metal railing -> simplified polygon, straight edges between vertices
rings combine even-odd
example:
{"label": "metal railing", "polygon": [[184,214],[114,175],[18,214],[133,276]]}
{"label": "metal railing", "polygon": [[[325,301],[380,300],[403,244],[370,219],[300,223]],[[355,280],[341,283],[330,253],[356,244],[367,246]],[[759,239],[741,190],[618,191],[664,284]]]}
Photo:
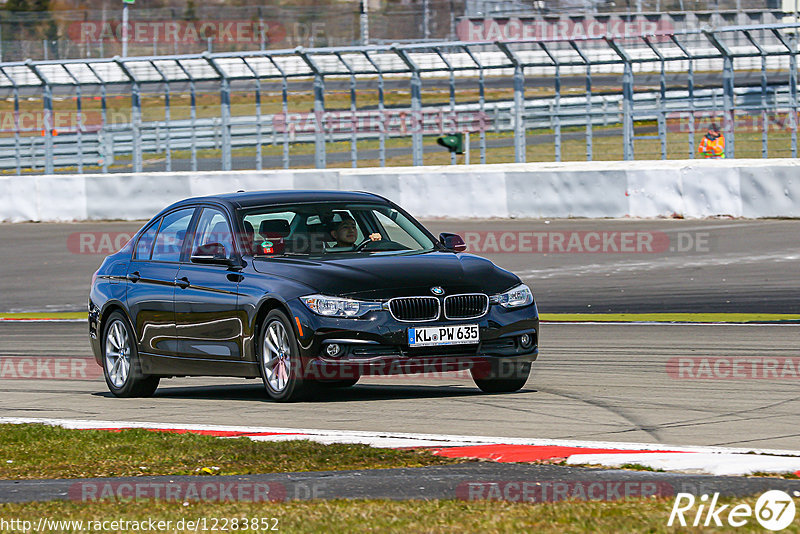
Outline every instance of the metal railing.
{"label": "metal railing", "polygon": [[[63,167],[77,167],[77,171],[144,170],[145,155],[158,155],[164,170],[172,170],[179,158],[195,170],[215,160],[219,169],[246,168],[263,168],[265,147],[277,147],[268,160],[283,168],[309,163],[303,145],[313,144],[313,167],[326,168],[331,143],[349,142],[349,162],[354,167],[364,160],[358,153],[376,153],[375,165],[399,164],[407,161],[390,153],[410,152],[410,164],[422,166],[431,138],[443,133],[468,132],[478,136],[477,150],[481,163],[503,161],[501,146],[513,146],[513,161],[524,162],[543,135],[555,162],[576,151],[576,128],[583,128],[582,160],[606,156],[607,148],[595,153],[596,137],[620,139],[622,159],[683,157],[694,154],[694,138],[711,120],[719,120],[727,140],[727,157],[735,157],[737,130],[750,145],[760,132],[760,156],[774,154],[768,133],[787,137],[777,154],[797,157],[797,25],[761,25],[631,36],[623,35],[573,40],[421,43],[389,46],[374,46],[82,60],[0,63],[0,90],[7,94],[0,110],[0,167],[21,173],[29,171],[51,173]],[[438,163],[443,149],[436,147],[430,153]],[[66,113],[75,124],[58,124]],[[206,103],[211,93],[219,103]],[[541,151],[529,157],[544,160]]]}

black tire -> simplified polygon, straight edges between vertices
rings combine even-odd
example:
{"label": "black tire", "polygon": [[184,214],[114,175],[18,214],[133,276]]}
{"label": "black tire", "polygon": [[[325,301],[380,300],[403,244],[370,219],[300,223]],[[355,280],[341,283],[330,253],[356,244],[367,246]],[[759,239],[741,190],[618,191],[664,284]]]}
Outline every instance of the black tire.
{"label": "black tire", "polygon": [[498,361],[491,364],[475,366],[471,370],[471,374],[474,381],[478,388],[487,393],[505,393],[518,391],[525,386],[530,374],[531,362],[517,363]]}
{"label": "black tire", "polygon": [[[267,392],[272,399],[279,402],[293,402],[307,398],[313,391],[314,382],[303,378],[302,360],[294,331],[289,320],[285,314],[278,310],[271,310],[265,318],[259,330],[258,361],[260,372]],[[276,338],[279,342],[278,346],[274,345]]]}
{"label": "black tire", "polygon": [[140,397],[151,397],[159,386],[160,377],[143,374],[141,363],[136,346],[136,339],[125,315],[117,310],[109,315],[104,324],[102,331],[101,348],[103,356],[103,368],[105,381],[110,391],[114,396],[123,398]]}

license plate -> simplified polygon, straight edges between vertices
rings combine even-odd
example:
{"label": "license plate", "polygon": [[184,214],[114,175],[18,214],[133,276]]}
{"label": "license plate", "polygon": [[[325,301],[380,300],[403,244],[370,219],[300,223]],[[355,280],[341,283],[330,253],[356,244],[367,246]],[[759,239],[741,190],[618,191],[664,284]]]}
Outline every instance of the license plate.
{"label": "license plate", "polygon": [[464,344],[473,344],[479,342],[479,325],[454,325],[452,326],[416,327],[408,328],[408,341],[410,347],[419,347]]}

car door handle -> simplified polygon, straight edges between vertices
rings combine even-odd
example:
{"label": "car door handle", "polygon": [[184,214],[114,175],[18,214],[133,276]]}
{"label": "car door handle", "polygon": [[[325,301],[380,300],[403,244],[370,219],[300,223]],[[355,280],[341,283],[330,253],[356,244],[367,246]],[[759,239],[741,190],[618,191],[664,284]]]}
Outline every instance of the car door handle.
{"label": "car door handle", "polygon": [[134,272],[127,274],[126,279],[131,282],[135,283],[141,279],[140,273],[138,271],[134,271]]}
{"label": "car door handle", "polygon": [[183,277],[181,278],[176,280],[176,285],[181,288],[184,289],[188,287],[189,287],[190,283],[187,277]]}

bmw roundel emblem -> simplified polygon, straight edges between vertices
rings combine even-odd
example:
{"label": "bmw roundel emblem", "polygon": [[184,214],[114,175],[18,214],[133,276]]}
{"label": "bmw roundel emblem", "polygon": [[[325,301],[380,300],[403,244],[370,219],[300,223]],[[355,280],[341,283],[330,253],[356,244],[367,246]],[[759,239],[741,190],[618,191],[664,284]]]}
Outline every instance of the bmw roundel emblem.
{"label": "bmw roundel emblem", "polygon": [[444,290],[442,287],[438,286],[433,286],[435,287],[431,287],[431,292],[435,295],[442,295],[444,294]]}

